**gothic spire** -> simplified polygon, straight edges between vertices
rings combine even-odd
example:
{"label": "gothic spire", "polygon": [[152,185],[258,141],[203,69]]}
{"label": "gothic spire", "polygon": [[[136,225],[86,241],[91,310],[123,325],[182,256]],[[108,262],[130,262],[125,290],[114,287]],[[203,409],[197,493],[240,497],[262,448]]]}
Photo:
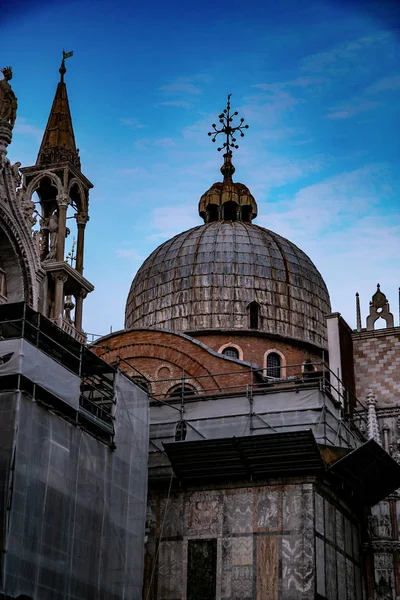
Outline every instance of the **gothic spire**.
{"label": "gothic spire", "polygon": [[59,71],[61,76],[56,91],[49,117],[43,137],[36,163],[39,166],[46,166],[68,161],[80,170],[79,150],[76,147],[71,115],[69,105],[66,85],[64,81],[64,76],[66,72],[65,60],[74,54],[71,52],[65,53],[63,50],[63,57]]}

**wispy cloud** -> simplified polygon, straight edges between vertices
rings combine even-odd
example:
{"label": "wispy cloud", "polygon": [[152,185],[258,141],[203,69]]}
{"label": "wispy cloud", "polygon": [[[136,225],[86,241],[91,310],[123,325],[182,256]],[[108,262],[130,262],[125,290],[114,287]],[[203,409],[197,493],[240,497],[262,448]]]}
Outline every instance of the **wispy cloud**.
{"label": "wispy cloud", "polygon": [[120,118],[120,122],[124,125],[125,125],[134,129],[140,129],[148,127],[142,123],[137,119],[133,118]]}
{"label": "wispy cloud", "polygon": [[376,31],[367,36],[363,36],[351,41],[340,44],[326,51],[312,54],[303,59],[301,67],[303,71],[315,73],[333,74],[334,73],[338,75],[350,71],[354,68],[354,62],[359,60],[361,55],[365,64],[365,52],[368,50],[378,51],[381,46],[383,48],[386,42],[393,37],[392,31]]}
{"label": "wispy cloud", "polygon": [[334,120],[338,120],[347,119],[364,112],[373,110],[381,106],[381,102],[366,101],[354,100],[353,103],[346,104],[334,107],[327,115],[327,118]]}
{"label": "wispy cloud", "polygon": [[[186,204],[180,204],[171,208],[170,206],[160,207],[153,211],[150,222],[150,227],[154,232],[148,237],[153,240],[158,239],[168,239],[181,232],[201,224],[196,216],[194,209],[193,202]],[[171,218],[171,210],[173,210],[174,218]]]}
{"label": "wispy cloud", "polygon": [[135,141],[135,147],[140,150],[144,150],[153,147],[166,148],[170,148],[176,145],[175,139],[171,138],[154,138],[156,139],[148,138],[142,138]]}
{"label": "wispy cloud", "polygon": [[43,135],[43,130],[32,124],[26,118],[22,117],[18,117],[15,126],[14,131],[19,134],[32,136],[40,141]]}
{"label": "wispy cloud", "polygon": [[131,247],[123,247],[115,249],[115,253],[117,257],[119,257],[124,258],[132,262],[137,262],[141,263],[144,259],[145,257],[138,252],[135,248]]}
{"label": "wispy cloud", "polygon": [[166,101],[158,103],[158,105],[163,106],[168,106],[180,108],[184,108],[188,109],[192,108],[193,104],[183,100],[174,100],[169,101]]}
{"label": "wispy cloud", "polygon": [[393,198],[396,193],[396,184],[389,180],[390,166],[383,164],[370,164],[362,168],[342,173],[301,189],[293,198],[278,204],[267,204],[256,222],[278,232],[295,243],[310,256],[324,277],[330,291],[333,310],[339,310],[350,324],[354,326],[354,295],[357,290],[361,294],[366,306],[379,278],[386,283],[386,288],[394,290],[398,284],[398,257],[400,253],[400,213],[389,215],[382,214],[382,202]]}
{"label": "wispy cloud", "polygon": [[160,89],[163,93],[170,95],[184,94],[185,95],[198,95],[202,93],[201,88],[197,86],[188,79],[182,79],[178,79],[168,84],[161,86]]}
{"label": "wispy cloud", "polygon": [[392,75],[394,76],[389,76],[381,79],[373,84],[369,86],[365,89],[365,93],[370,94],[380,93],[381,92],[392,91],[400,89],[400,75]]}

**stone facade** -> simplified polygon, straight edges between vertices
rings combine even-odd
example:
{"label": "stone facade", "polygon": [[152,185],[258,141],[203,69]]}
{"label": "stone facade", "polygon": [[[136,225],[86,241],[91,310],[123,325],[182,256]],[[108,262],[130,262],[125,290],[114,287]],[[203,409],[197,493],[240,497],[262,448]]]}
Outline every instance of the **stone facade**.
{"label": "stone facade", "polygon": [[[187,600],[192,584],[189,576],[188,546],[200,540],[215,540],[216,547],[215,570],[217,600],[242,600],[246,598],[261,600],[310,600],[316,597],[334,599],[361,600],[359,521],[341,502],[318,489],[316,482],[302,480],[278,485],[263,485],[223,489],[174,491],[169,498],[166,493],[151,492],[149,497],[147,558],[144,597],[154,600]],[[159,568],[154,571],[154,558],[156,550],[156,539],[159,539],[158,554]]]}
{"label": "stone facade", "polygon": [[400,402],[400,326],[372,331],[365,330],[353,333],[354,362],[357,396],[361,399],[365,398],[369,389],[373,389],[378,401],[378,406],[385,407],[393,406]]}
{"label": "stone facade", "polygon": [[[388,301],[378,285],[370,303],[370,308],[366,323],[366,328],[362,328],[360,312],[358,303],[357,331],[353,331],[354,368],[357,396],[368,409],[367,434],[383,446],[398,463],[400,460],[400,327],[395,327]],[[366,572],[366,596],[368,600],[388,599],[392,600],[400,597],[400,491],[398,490],[372,508],[368,520],[368,541],[364,545]],[[375,322],[383,314],[387,326],[383,329],[374,329]]]}

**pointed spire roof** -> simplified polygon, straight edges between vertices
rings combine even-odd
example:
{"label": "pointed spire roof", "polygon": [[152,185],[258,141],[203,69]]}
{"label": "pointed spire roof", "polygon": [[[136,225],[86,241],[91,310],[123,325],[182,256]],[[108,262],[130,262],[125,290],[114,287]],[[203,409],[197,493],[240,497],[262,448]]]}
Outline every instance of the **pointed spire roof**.
{"label": "pointed spire roof", "polygon": [[76,146],[66,86],[64,80],[64,76],[66,72],[65,63],[65,59],[72,55],[72,53],[63,53],[63,58],[59,71],[61,76],[56,91],[53,103],[38,155],[36,165],[41,166],[47,166],[63,162],[69,161],[80,170],[80,165],[79,152]]}

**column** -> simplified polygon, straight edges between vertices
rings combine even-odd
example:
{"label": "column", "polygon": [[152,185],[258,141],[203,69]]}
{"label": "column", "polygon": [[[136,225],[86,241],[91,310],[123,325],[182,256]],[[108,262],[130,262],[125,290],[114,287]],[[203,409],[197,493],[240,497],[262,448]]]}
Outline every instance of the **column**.
{"label": "column", "polygon": [[59,317],[63,315],[64,305],[64,291],[63,287],[68,278],[66,274],[61,272],[52,273],[52,277],[55,283],[55,291],[54,314],[54,318],[58,319]]}
{"label": "column", "polygon": [[76,269],[81,275],[83,272],[83,268],[84,246],[84,237],[86,224],[89,220],[89,216],[85,213],[76,213],[75,216],[77,223],[78,232],[77,239],[76,264]]}
{"label": "column", "polygon": [[66,221],[68,204],[68,197],[64,195],[57,198],[58,206],[58,230],[56,252],[56,261],[64,261],[65,246],[66,228]]}
{"label": "column", "polygon": [[75,296],[76,303],[75,310],[75,328],[80,331],[82,331],[83,308],[83,301],[86,297],[87,296],[87,292],[85,290],[81,289]]}

